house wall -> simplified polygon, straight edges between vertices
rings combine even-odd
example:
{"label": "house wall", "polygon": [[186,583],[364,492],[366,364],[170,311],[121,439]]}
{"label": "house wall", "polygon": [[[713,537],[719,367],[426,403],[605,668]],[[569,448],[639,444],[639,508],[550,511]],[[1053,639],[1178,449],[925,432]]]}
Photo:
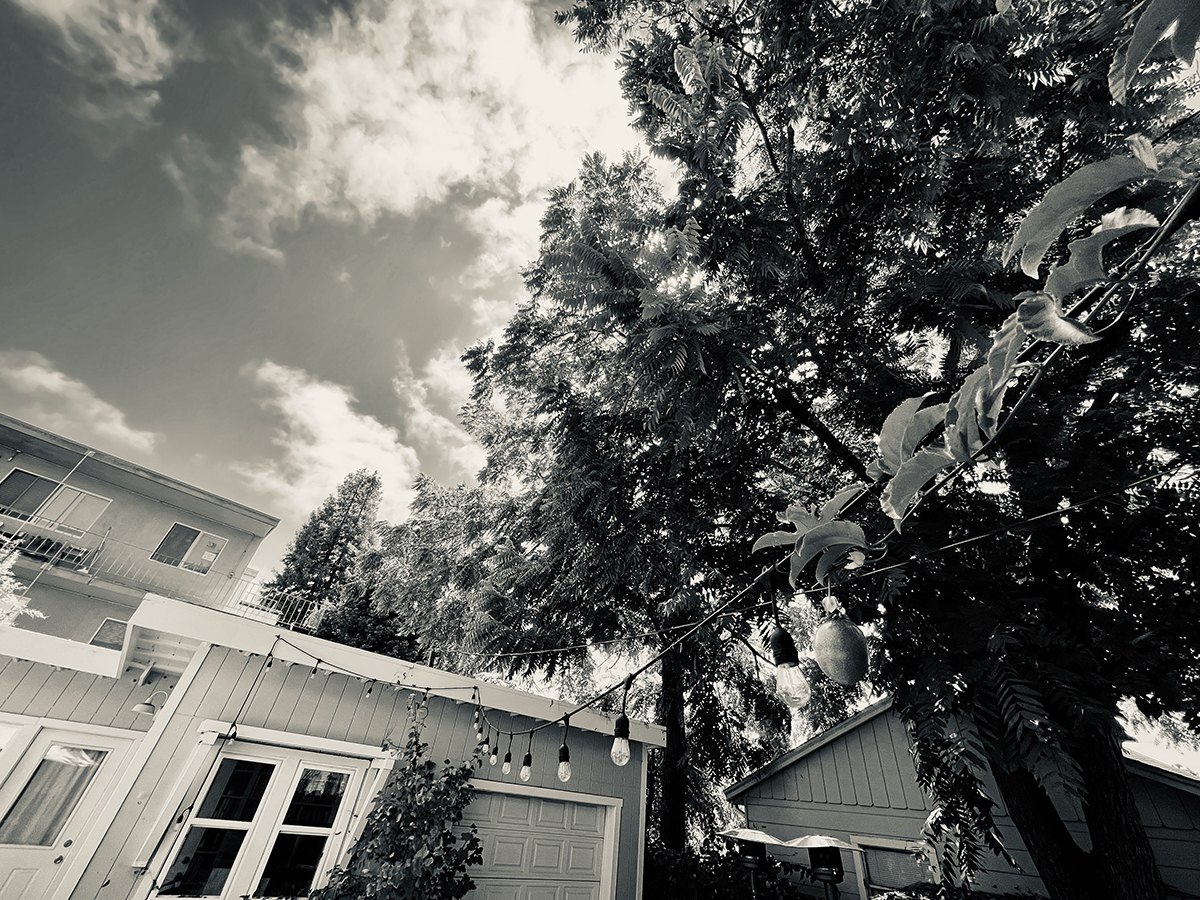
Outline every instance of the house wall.
{"label": "house wall", "polygon": [[[787,840],[806,834],[824,834],[867,846],[874,839],[918,841],[933,803],[919,790],[906,729],[896,716],[886,711],[807,755],[753,787],[739,799],[747,811],[748,826]],[[1130,771],[1134,793],[1162,874],[1174,897],[1200,900],[1200,797],[1150,778],[1142,767]],[[1020,867],[1018,872],[998,857],[989,856],[973,884],[977,890],[1045,895],[1032,859],[999,797],[994,781],[988,776],[984,783],[989,796],[997,799],[992,814],[1006,846]],[[1082,848],[1091,845],[1078,803],[1057,803],[1066,825]],[[858,853],[842,852],[847,872],[841,896],[858,898]],[[781,852],[775,855],[804,865],[807,854],[790,857]]]}
{"label": "house wall", "polygon": [[[404,742],[410,690],[397,690],[386,684],[375,685],[370,697],[365,696],[365,685],[352,676],[321,671],[310,679],[311,667],[279,661],[264,672],[264,657],[213,646],[196,673],[166,729],[71,896],[73,900],[124,900],[148,889],[132,865],[165,813],[173,819],[179,810],[162,808],[198,750],[200,724],[206,720],[227,722],[378,747],[389,736],[393,743]],[[556,727],[543,730],[533,739],[534,769],[529,785],[621,798],[617,897],[636,896],[636,864],[639,853],[639,809],[642,746],[634,743],[632,761],[624,768],[614,766],[608,757],[611,737],[572,730],[570,741],[575,776],[565,785],[556,780],[557,751],[562,731]],[[461,759],[474,747],[473,706],[470,691],[464,691],[462,704],[431,695],[422,738],[430,744],[429,759]],[[514,743],[513,752],[517,764],[509,777],[485,763],[476,778],[517,783],[517,768],[526,746]],[[488,718],[499,728],[528,728],[534,721],[491,711]],[[194,799],[194,793],[178,802],[181,809]],[[481,701],[488,703],[485,686]]]}

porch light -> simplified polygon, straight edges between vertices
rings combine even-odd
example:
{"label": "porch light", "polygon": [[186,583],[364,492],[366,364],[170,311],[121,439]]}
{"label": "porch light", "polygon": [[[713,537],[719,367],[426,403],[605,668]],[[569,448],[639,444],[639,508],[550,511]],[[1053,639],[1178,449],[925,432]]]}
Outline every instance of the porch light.
{"label": "porch light", "polygon": [[135,704],[130,711],[139,714],[145,714],[154,715],[156,712],[156,708],[153,703],[153,699],[157,694],[161,693],[165,696],[169,693],[165,690],[161,689],[153,692],[145,701]]}
{"label": "porch light", "polygon": [[770,644],[776,668],[777,692],[782,700],[791,708],[798,709],[807,705],[811,698],[811,688],[799,665],[799,658],[796,646],[791,636],[781,625],[777,624],[770,635]]}

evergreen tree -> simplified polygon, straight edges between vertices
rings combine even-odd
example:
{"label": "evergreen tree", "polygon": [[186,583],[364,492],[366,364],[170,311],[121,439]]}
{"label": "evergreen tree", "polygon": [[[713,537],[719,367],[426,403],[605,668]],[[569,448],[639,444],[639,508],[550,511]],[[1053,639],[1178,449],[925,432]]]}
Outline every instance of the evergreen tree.
{"label": "evergreen tree", "polygon": [[265,602],[280,610],[280,625],[303,625],[321,606],[338,600],[348,583],[360,553],[371,547],[375,539],[376,516],[381,493],[381,481],[378,474],[362,469],[348,475],[334,492],[311,515],[292,540],[282,562],[282,567],[263,587],[262,594]]}

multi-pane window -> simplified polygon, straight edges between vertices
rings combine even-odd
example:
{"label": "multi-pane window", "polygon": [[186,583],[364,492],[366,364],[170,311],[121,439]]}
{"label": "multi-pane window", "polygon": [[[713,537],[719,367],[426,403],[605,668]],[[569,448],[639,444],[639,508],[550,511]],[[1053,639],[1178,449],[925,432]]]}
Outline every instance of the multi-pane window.
{"label": "multi-pane window", "polygon": [[868,895],[873,896],[877,893],[909,888],[934,882],[935,874],[926,855],[914,846],[881,847],[868,845],[861,848],[865,871],[864,878]]}
{"label": "multi-pane window", "polygon": [[197,805],[169,866],[160,880],[159,895],[202,897],[306,897],[319,873],[333,865],[331,840],[342,834],[349,811],[345,806],[352,781],[360,776],[366,765],[355,759],[342,768],[336,758],[296,753],[290,758],[257,758],[249,753],[223,757]]}
{"label": "multi-pane window", "polygon": [[151,555],[151,559],[164,564],[185,569],[202,574],[208,572],[227,543],[226,539],[181,524],[175,523]]}
{"label": "multi-pane window", "polygon": [[19,469],[14,469],[0,483],[0,513],[77,536],[84,534],[93,525],[110,501],[104,498]]}

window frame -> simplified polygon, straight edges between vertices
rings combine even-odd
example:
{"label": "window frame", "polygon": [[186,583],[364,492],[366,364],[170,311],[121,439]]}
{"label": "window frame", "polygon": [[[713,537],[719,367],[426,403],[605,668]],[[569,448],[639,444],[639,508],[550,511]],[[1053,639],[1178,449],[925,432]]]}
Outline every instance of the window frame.
{"label": "window frame", "polygon": [[[49,495],[40,503],[33,513],[27,515],[8,508],[0,509],[0,514],[18,521],[29,522],[36,526],[53,530],[76,537],[80,537],[88,533],[107,509],[112,499],[96,493],[79,488],[20,467],[12,467],[0,481],[0,485],[15,473],[19,472],[55,486]],[[65,490],[70,490],[81,496],[87,496],[102,501],[104,505],[83,529],[64,524],[59,520],[43,516],[41,512],[60,497]],[[77,506],[79,498],[75,498],[66,511],[67,515]]]}
{"label": "window frame", "polygon": [[875,893],[897,889],[880,886],[872,886],[869,881],[869,866],[866,854],[872,850],[917,854],[922,857],[933,884],[941,884],[940,862],[934,845],[924,840],[907,840],[875,836],[865,837],[850,835],[848,841],[854,845],[858,856],[857,875],[859,895],[864,900],[868,900]]}
{"label": "window frame", "polygon": [[[207,532],[200,528],[175,520],[159,542],[155,549],[150,552],[149,557],[151,561],[156,563],[204,577],[212,573],[221,555],[229,545],[231,539],[212,532]],[[178,563],[173,563],[157,558],[157,554],[176,527],[183,528],[197,532],[196,536],[184,551]],[[202,571],[184,564],[188,557],[206,537],[222,542],[208,568]]]}
{"label": "window frame", "polygon": [[[241,830],[245,833],[220,894],[199,896],[230,898],[255,895],[279,834],[319,835],[327,837],[309,891],[324,884],[324,876],[339,860],[371,763],[370,759],[337,755],[295,747],[270,746],[232,741],[217,754],[204,778],[194,803],[174,840],[154,882],[153,898],[186,896],[159,892],[156,885],[164,880],[183,850],[193,827]],[[217,777],[222,762],[227,759],[237,759],[274,765],[267,786],[250,821],[240,821],[200,817],[198,813]],[[332,824],[328,828],[282,824],[305,769],[348,774]]]}

